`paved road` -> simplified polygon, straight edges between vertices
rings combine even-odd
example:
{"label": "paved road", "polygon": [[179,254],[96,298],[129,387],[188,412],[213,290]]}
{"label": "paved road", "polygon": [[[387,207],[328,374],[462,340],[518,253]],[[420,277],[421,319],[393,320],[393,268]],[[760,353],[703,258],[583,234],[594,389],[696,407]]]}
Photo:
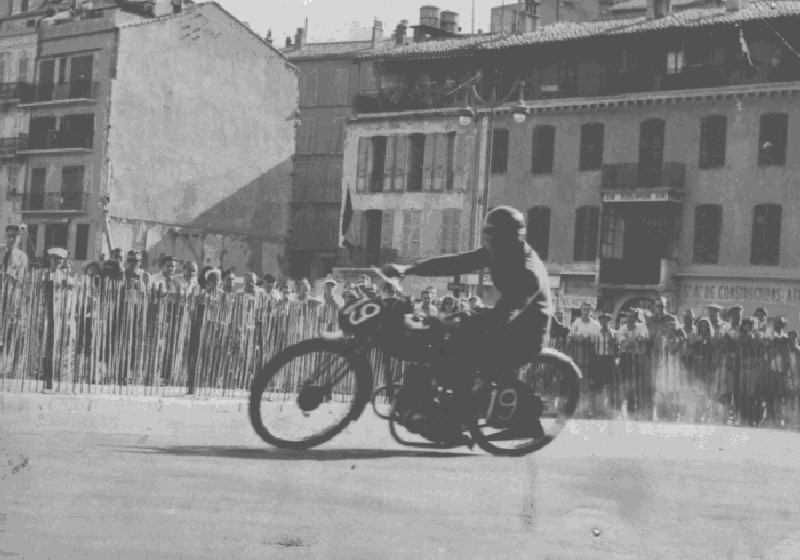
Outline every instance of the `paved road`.
{"label": "paved road", "polygon": [[495,458],[478,451],[420,452],[393,445],[384,423],[367,416],[341,437],[316,451],[291,453],[267,448],[253,436],[244,414],[234,408],[213,412],[128,414],[126,422],[112,422],[95,412],[41,410],[25,413],[6,410],[0,413],[0,556],[31,558],[415,558],[800,558],[800,435],[783,432],[626,423],[576,422],[553,445],[532,457],[517,459]]}

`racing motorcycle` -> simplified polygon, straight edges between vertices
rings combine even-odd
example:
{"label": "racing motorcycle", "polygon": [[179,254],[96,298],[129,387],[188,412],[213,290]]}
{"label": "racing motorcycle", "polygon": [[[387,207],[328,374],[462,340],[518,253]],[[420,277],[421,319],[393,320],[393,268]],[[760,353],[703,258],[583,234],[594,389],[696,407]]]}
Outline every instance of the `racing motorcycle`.
{"label": "racing motorcycle", "polygon": [[[394,284],[397,297],[362,299],[342,309],[338,314],[339,331],[297,343],[278,353],[253,378],[249,402],[249,416],[254,430],[267,443],[280,448],[305,450],[329,441],[360,417],[369,403],[381,419],[388,420],[391,435],[400,444],[416,447],[450,448],[465,445],[471,449],[474,444],[494,455],[520,456],[535,452],[554,440],[574,413],[578,401],[581,372],[571,358],[560,352],[545,347],[537,355],[519,356],[510,363],[507,356],[498,356],[498,365],[491,372],[475,371],[469,390],[454,388],[451,375],[438,375],[430,369],[441,362],[453,334],[458,328],[459,316],[430,324],[414,315],[413,301],[402,293],[400,285],[374,270],[381,278]],[[455,410],[459,411],[460,438],[432,430],[424,433],[420,442],[414,439],[419,435],[405,429],[394,407],[404,385],[390,374],[399,368],[403,378],[409,377],[413,367],[417,379],[422,375],[431,380],[422,397],[442,419]],[[374,370],[383,370],[386,383],[374,390]],[[389,410],[381,412],[380,405],[384,400]]]}

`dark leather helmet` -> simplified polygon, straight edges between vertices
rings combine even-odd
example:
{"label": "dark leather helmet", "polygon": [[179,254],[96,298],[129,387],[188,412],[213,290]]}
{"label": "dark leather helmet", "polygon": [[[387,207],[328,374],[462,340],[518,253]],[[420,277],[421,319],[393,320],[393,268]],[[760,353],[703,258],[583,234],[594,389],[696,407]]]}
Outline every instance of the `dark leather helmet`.
{"label": "dark leather helmet", "polygon": [[497,234],[524,234],[525,230],[525,220],[523,214],[515,208],[508,206],[499,206],[489,211],[484,222],[484,230],[490,233]]}

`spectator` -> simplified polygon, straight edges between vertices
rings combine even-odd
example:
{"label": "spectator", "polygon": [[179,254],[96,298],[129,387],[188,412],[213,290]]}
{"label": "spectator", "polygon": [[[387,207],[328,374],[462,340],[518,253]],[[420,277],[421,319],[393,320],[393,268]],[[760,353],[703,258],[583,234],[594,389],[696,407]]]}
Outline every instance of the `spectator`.
{"label": "spectator", "polygon": [[570,335],[573,337],[582,337],[597,336],[600,331],[600,326],[599,322],[591,317],[592,306],[589,302],[584,302],[581,307],[581,317],[575,320],[571,326],[570,331]]}
{"label": "spectator", "polygon": [[458,311],[457,307],[455,303],[455,297],[451,294],[446,294],[442,300],[441,313],[444,317],[452,314]]}
{"label": "spectator", "polygon": [[759,320],[755,317],[743,318],[738,345],[742,363],[741,368],[741,389],[742,393],[740,397],[741,417],[742,421],[750,426],[757,426],[761,419],[761,401],[756,399],[759,394],[759,386],[762,369],[763,355],[763,345],[756,337],[755,330]]}
{"label": "spectator", "polygon": [[310,296],[310,284],[308,280],[304,278],[297,283],[297,290],[296,301],[300,303],[306,303],[311,307],[315,307],[321,303],[321,301],[315,298]]}
{"label": "spectator", "polygon": [[206,291],[207,287],[207,273],[212,270],[215,270],[215,267],[211,265],[205,265],[202,269],[198,277],[198,283],[202,290]]}
{"label": "spectator", "polygon": [[677,326],[677,318],[673,315],[667,313],[665,309],[666,303],[666,298],[658,296],[655,301],[653,311],[650,316],[646,318],[646,325],[652,340],[656,343],[656,347],[662,346],[664,341],[667,339],[671,326]]}
{"label": "spectator", "polygon": [[222,273],[219,268],[212,267],[205,272],[205,292],[209,295],[217,295],[222,293],[222,281],[221,279]]}
{"label": "spectator", "polygon": [[484,309],[481,298],[477,296],[472,296],[468,298],[467,303],[469,309],[474,312],[478,312]]}
{"label": "spectator", "polygon": [[234,286],[236,278],[233,269],[228,269],[222,272],[222,291],[226,293],[234,293]]}
{"label": "spectator", "polygon": [[732,335],[735,340],[740,330],[741,324],[741,316],[743,309],[743,307],[739,305],[734,305],[729,309],[730,327],[729,332],[734,334]]}
{"label": "spectator", "polygon": [[47,254],[49,261],[49,270],[51,274],[62,272],[62,266],[64,261],[67,257],[68,253],[66,249],[58,247],[55,247],[48,249]]}
{"label": "spectator", "polygon": [[190,260],[185,262],[183,266],[183,275],[178,280],[184,289],[189,292],[196,292],[200,287],[198,280],[198,266],[196,262]]}
{"label": "spectator", "polygon": [[141,268],[142,257],[140,252],[135,250],[130,250],[127,255],[125,273],[125,278],[128,283],[137,284],[142,287],[147,284],[148,276]]}
{"label": "spectator", "polygon": [[243,293],[255,296],[264,294],[264,290],[256,285],[257,277],[255,273],[251,272],[246,272],[243,279],[244,283],[243,288],[239,290],[239,293]]}
{"label": "spectator", "polygon": [[693,355],[694,361],[692,372],[694,383],[702,389],[699,395],[699,404],[694,421],[705,422],[712,418],[713,412],[713,402],[709,397],[715,396],[717,391],[717,374],[719,362],[719,340],[715,337],[710,318],[702,317],[697,324],[697,334],[693,346]]}
{"label": "spectator", "polygon": [[123,263],[124,259],[123,258],[123,253],[122,249],[118,248],[114,248],[111,252],[110,260],[120,262],[118,263]]}
{"label": "spectator", "polygon": [[557,311],[555,315],[551,320],[550,325],[550,337],[555,340],[558,347],[562,349],[565,340],[570,332],[570,328],[564,324],[564,315],[562,311]]}
{"label": "spectator", "polygon": [[293,294],[289,286],[286,282],[281,285],[281,301],[288,303],[295,300],[294,294]]}
{"label": "spectator", "polygon": [[85,275],[93,278],[101,276],[102,272],[102,269],[99,263],[95,261],[92,261],[85,266],[83,271]]}
{"label": "spectator", "polygon": [[617,339],[620,353],[619,364],[620,383],[618,385],[619,389],[616,400],[620,404],[627,403],[627,408],[622,413],[633,414],[637,409],[637,403],[638,395],[636,390],[640,375],[645,366],[645,357],[646,343],[649,339],[649,334],[646,327],[643,323],[637,322],[638,316],[636,312],[632,310],[627,312],[625,324],[621,326],[617,334]]}
{"label": "spectator", "polygon": [[421,305],[417,311],[417,315],[424,317],[438,317],[438,311],[436,307],[432,303],[432,293],[427,289],[422,292],[421,297]]}
{"label": "spectator", "polygon": [[174,293],[180,288],[175,275],[176,262],[172,256],[164,256],[162,263],[162,268],[161,272],[154,274],[150,279],[149,285],[154,289],[166,293]]}
{"label": "spectator", "polygon": [[124,279],[124,271],[122,266],[120,262],[116,260],[108,260],[103,263],[102,273],[102,277],[107,279],[114,280],[118,281]]}
{"label": "spectator", "polygon": [[602,398],[606,387],[613,385],[613,381],[617,351],[616,331],[608,326],[613,316],[604,312],[599,315],[600,329],[595,346],[595,359],[589,371],[590,405],[590,416],[595,416],[603,409]]}
{"label": "spectator", "polygon": [[336,292],[338,285],[336,281],[332,279],[327,279],[324,283],[324,287],[323,300],[324,304],[331,307],[335,310],[340,310],[344,305],[344,301]]}
{"label": "spectator", "polygon": [[715,338],[719,338],[725,335],[731,328],[730,324],[720,319],[720,312],[723,308],[715,303],[708,306],[708,314],[709,324],[712,330],[712,336]]}
{"label": "spectator", "polygon": [[5,235],[6,251],[3,260],[3,274],[16,280],[21,279],[27,270],[28,266],[28,258],[24,251],[19,249],[21,234],[21,228],[16,225],[10,225],[5,227]]}
{"label": "spectator", "polygon": [[756,309],[754,314],[758,322],[755,329],[756,333],[759,333],[763,337],[769,338],[772,329],[770,328],[768,319],[768,315],[767,311],[763,308],[760,307]]}
{"label": "spectator", "polygon": [[273,275],[268,273],[263,276],[263,289],[267,295],[271,297],[276,300],[280,300],[280,293],[275,289],[276,283],[276,277]]}

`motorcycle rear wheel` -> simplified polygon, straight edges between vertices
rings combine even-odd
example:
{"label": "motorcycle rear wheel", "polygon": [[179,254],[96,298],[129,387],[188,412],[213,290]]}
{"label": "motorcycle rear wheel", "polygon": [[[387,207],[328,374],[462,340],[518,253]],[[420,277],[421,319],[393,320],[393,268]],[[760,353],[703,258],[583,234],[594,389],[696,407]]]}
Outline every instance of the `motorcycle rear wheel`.
{"label": "motorcycle rear wheel", "polygon": [[[546,348],[542,353],[524,365],[509,372],[503,372],[505,378],[525,383],[542,402],[543,410],[539,418],[537,412],[530,410],[514,411],[509,427],[503,428],[492,427],[483,414],[476,414],[470,423],[470,432],[475,443],[483,450],[494,455],[505,456],[522,456],[538,451],[553,441],[561,432],[569,419],[573,416],[579,397],[581,373],[574,361],[565,354]],[[523,442],[509,447],[497,445],[501,442]],[[542,423],[543,433],[539,433],[532,420]],[[489,398],[486,401],[475,405],[488,404]],[[496,386],[503,387],[502,379]]]}

